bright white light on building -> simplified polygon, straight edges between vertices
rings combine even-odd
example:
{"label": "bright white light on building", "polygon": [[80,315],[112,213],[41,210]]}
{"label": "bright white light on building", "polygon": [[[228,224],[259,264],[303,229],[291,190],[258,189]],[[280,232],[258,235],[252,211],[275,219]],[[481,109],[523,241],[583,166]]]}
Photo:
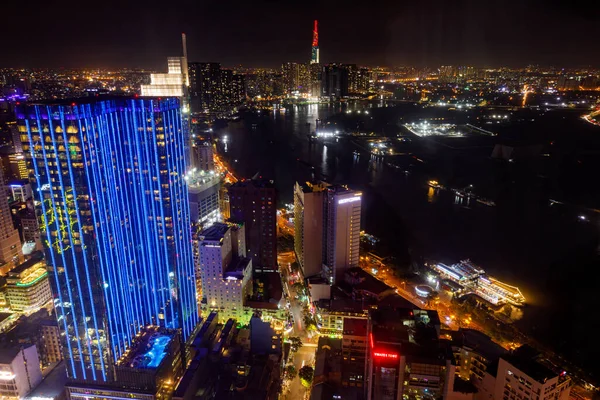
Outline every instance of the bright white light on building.
{"label": "bright white light on building", "polygon": [[362,200],[361,199],[361,194],[356,194],[354,197],[350,198],[340,199],[338,202],[339,205],[358,201]]}

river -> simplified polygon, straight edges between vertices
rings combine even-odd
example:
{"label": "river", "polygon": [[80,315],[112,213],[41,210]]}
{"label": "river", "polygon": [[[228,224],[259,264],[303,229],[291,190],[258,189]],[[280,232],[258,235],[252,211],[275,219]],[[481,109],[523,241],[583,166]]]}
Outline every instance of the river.
{"label": "river", "polygon": [[[600,148],[600,143],[588,135],[600,135],[600,129],[592,131],[572,113],[537,115],[538,122],[523,124],[521,116],[513,115],[515,122],[498,128],[506,139],[526,128],[534,131],[533,138],[546,135],[551,154],[541,161],[513,163],[492,160],[490,156],[498,138],[430,139],[411,138],[409,142],[394,144],[398,152],[408,153],[388,159],[399,167],[394,169],[362,149],[355,155],[356,146],[346,139],[330,143],[311,143],[305,134],[314,129],[316,119],[338,121],[341,131],[353,125],[395,138],[399,123],[418,115],[437,116],[438,110],[422,110],[412,105],[388,103],[380,101],[296,106],[287,110],[244,115],[242,119],[214,132],[219,141],[219,151],[241,177],[261,176],[275,181],[280,204],[292,202],[294,181],[310,180],[315,172],[333,183],[342,183],[363,192],[362,228],[378,237],[402,259],[411,254],[450,263],[469,258],[496,278],[520,288],[529,303],[518,326],[591,372],[600,372],[593,361],[600,353],[594,339],[594,321],[600,301],[595,294],[595,271],[598,266],[598,216],[593,210],[598,188],[586,182],[596,174],[589,167],[595,165],[585,153]],[[472,184],[475,192],[495,201],[496,207],[459,199],[450,191],[434,190],[426,184],[430,178],[461,188]],[[552,204],[549,199],[557,199],[570,205]],[[579,142],[586,151],[577,151]]]}

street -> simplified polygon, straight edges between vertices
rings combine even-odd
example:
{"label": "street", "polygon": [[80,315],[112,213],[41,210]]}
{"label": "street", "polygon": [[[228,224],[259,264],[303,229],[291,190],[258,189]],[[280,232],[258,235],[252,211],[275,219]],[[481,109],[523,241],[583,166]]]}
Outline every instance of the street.
{"label": "street", "polygon": [[[284,289],[288,295],[288,299],[290,303],[290,312],[294,320],[291,330],[286,337],[299,337],[304,344],[297,352],[292,355],[292,362],[298,371],[305,365],[313,366],[318,337],[309,338],[306,329],[304,328],[303,307],[301,298],[297,299],[295,297],[299,294],[292,284],[298,281],[298,275],[290,273],[291,265],[296,261],[294,252],[290,251],[291,252],[279,253],[278,258]],[[285,385],[282,392],[284,399],[294,400],[295,399],[303,399],[309,395],[309,391],[302,385],[297,375],[293,380]]]}

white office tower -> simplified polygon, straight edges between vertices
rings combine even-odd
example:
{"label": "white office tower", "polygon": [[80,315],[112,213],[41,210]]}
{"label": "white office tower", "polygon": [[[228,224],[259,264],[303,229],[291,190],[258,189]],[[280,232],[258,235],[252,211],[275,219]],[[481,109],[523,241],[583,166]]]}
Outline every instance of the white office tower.
{"label": "white office tower", "polygon": [[191,221],[196,224],[202,229],[206,228],[217,222],[222,222],[223,219],[221,214],[220,205],[219,192],[221,181],[221,176],[214,171],[207,171],[194,168],[186,174],[185,179],[188,185],[188,189],[190,202],[190,213]]}
{"label": "white office tower", "polygon": [[321,275],[323,260],[323,253],[324,214],[323,216],[326,184],[322,183],[314,184],[307,182],[303,184],[296,183],[294,190],[294,247],[298,261],[303,272],[305,278]]}
{"label": "white office tower", "polygon": [[167,61],[168,65],[168,73],[158,73],[150,75],[151,83],[149,84],[141,85],[141,96],[146,97],[179,97],[181,105],[181,117],[183,122],[185,142],[186,164],[189,170],[193,167],[193,156],[191,153],[192,145],[190,131],[190,120],[189,116],[190,112],[189,97],[189,77],[186,42],[186,36],[182,33],[183,57],[168,57]]}
{"label": "white office tower", "polygon": [[359,266],[359,252],[362,193],[351,190],[344,186],[331,186],[327,190],[324,214],[326,218],[326,235],[325,264],[323,270],[324,277],[330,280],[330,284],[338,284],[344,281],[345,272],[351,268]]}
{"label": "white office tower", "polygon": [[182,112],[185,114],[189,112],[189,102],[187,98],[188,94],[189,78],[187,54],[186,35],[182,33],[183,57],[170,57],[167,59],[168,63],[168,73],[151,74],[151,83],[147,85],[141,85],[141,95],[152,97],[178,97],[182,99]]}
{"label": "white office tower", "polygon": [[151,83],[147,85],[141,85],[141,96],[160,97],[178,97],[182,98],[184,95],[184,81],[185,77],[183,73],[182,73],[184,61],[184,57],[168,57],[168,73],[155,73],[150,75]]}
{"label": "white office tower", "polygon": [[230,318],[235,319],[240,322],[248,320],[244,306],[245,299],[252,294],[252,264],[250,258],[244,257],[245,249],[245,234],[243,225],[216,223],[199,234],[200,271],[202,292],[202,307],[204,312],[219,311],[219,321],[225,321]]}

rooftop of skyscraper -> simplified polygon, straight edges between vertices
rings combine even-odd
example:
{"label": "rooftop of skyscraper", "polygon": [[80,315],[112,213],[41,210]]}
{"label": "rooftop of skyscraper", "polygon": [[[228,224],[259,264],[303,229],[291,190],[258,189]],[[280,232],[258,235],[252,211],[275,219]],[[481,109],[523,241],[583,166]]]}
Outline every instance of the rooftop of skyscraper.
{"label": "rooftop of skyscraper", "polygon": [[255,187],[258,188],[275,188],[274,181],[265,179],[258,177],[260,178],[255,178],[238,181],[231,185],[231,188]]}
{"label": "rooftop of skyscraper", "polygon": [[138,334],[130,347],[117,362],[117,365],[138,369],[147,369],[158,368],[167,354],[170,352],[170,343],[177,332],[157,327],[147,327]]}
{"label": "rooftop of skyscraper", "polygon": [[222,240],[229,227],[227,224],[221,223],[215,223],[215,224],[204,230],[199,235],[205,239],[203,240],[212,241],[218,241]]}

